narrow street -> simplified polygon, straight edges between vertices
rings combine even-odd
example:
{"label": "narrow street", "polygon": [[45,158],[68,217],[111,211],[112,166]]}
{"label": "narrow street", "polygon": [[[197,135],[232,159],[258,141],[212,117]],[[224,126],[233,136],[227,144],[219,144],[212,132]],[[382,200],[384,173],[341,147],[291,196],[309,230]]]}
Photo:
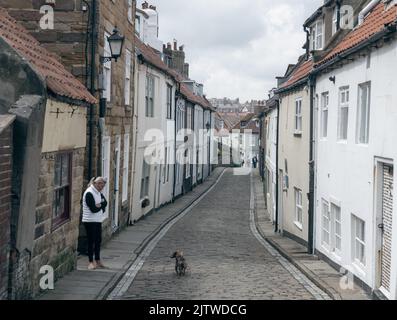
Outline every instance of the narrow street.
{"label": "narrow street", "polygon": [[[144,263],[128,290],[123,295],[122,299],[314,299],[315,297],[288,271],[280,263],[253,235],[250,228],[250,175],[234,175],[232,169],[228,169],[214,189],[203,198],[192,210],[172,227],[158,243]],[[174,271],[174,261],[168,257],[178,248],[183,251],[191,269],[185,277],[178,278]]]}

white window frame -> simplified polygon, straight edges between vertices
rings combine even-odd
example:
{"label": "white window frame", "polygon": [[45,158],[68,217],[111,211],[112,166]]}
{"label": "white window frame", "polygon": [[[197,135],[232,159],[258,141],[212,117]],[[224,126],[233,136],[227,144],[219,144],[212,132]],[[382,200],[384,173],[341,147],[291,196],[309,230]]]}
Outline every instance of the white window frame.
{"label": "white window frame", "polygon": [[324,45],[324,24],[323,19],[318,20],[312,24],[311,29],[311,50],[322,50]]}
{"label": "white window frame", "polygon": [[[361,267],[365,267],[366,263],[366,255],[365,230],[366,224],[365,226],[365,221],[357,217],[356,215],[352,214],[352,259],[354,263]],[[361,256],[357,256],[357,251],[359,248],[362,249],[362,254],[363,252],[362,258]],[[364,232],[362,236],[363,239],[360,238],[359,232],[361,228],[361,226]]]}
{"label": "white window frame", "polygon": [[[103,73],[104,87],[103,96],[109,103],[111,100],[111,96],[112,82],[111,84],[112,78],[112,61],[108,61],[103,64]],[[108,41],[108,38],[111,34],[105,31],[104,36],[104,56],[109,57],[111,56],[111,52],[110,45]]]}
{"label": "white window frame", "polygon": [[154,116],[154,109],[155,89],[155,77],[151,74],[147,74],[146,78],[145,99],[145,113],[146,117],[150,117],[153,118]]}
{"label": "white window frame", "polygon": [[335,6],[334,10],[333,10],[332,27],[332,35],[333,35],[339,30],[338,19],[338,6]]}
{"label": "white window frame", "polygon": [[127,16],[128,20],[132,25],[133,23],[133,0],[127,0],[127,7],[128,5],[127,12]]}
{"label": "white window frame", "polygon": [[[358,85],[358,96],[357,119],[357,123],[356,142],[359,144],[369,144],[370,117],[370,108],[371,102],[370,104],[371,94],[371,82],[367,82]],[[364,88],[366,91],[366,106],[363,105],[363,94]],[[363,118],[364,115],[364,120]]]}
{"label": "white window frame", "polygon": [[190,158],[190,151],[191,150],[187,149],[187,156],[185,158],[185,163],[186,161],[185,168],[185,177],[186,179],[191,177],[190,166],[191,168],[190,163],[191,163]]}
{"label": "white window frame", "polygon": [[127,50],[126,51],[125,70],[125,86],[124,90],[125,94],[124,96],[125,100],[125,104],[126,106],[130,106],[131,104],[131,63],[132,55],[131,51]]}
{"label": "white window frame", "polygon": [[146,161],[144,157],[143,161],[142,172],[141,183],[140,196],[141,200],[142,200],[149,196],[150,177],[150,173],[151,169],[149,164]]}
{"label": "white window frame", "polygon": [[329,107],[329,92],[325,92],[321,94],[321,138],[327,138],[328,134],[328,127]]}
{"label": "white window frame", "polygon": [[[347,85],[346,87],[341,87],[339,90],[338,116],[338,140],[341,141],[347,141],[348,137],[349,121],[349,111],[350,93],[350,89]],[[343,112],[342,112],[345,108],[347,111],[345,115],[346,115],[346,119],[342,118]],[[346,127],[346,129],[345,136],[343,131],[344,127],[343,128],[344,124]]]}
{"label": "white window frame", "polygon": [[173,103],[173,89],[172,85],[167,83],[167,119],[172,119]]}
{"label": "white window frame", "polygon": [[[341,207],[335,203],[331,202],[330,209],[332,220],[332,237],[333,251],[338,255],[340,255],[342,247],[342,214]],[[336,212],[340,213],[339,214],[339,217],[336,216]],[[339,210],[336,211],[334,210],[333,209],[334,208]],[[340,231],[341,232],[336,231],[339,229]],[[338,229],[337,227],[338,225],[339,227]]]}
{"label": "white window frame", "polygon": [[130,135],[129,133],[124,135],[124,142],[123,169],[123,179],[122,198],[122,202],[123,202],[127,201],[128,197],[128,193],[129,173],[129,161],[130,141]]}
{"label": "white window frame", "polygon": [[297,98],[295,101],[295,132],[293,133],[297,134],[301,134],[302,132],[302,98]]}
{"label": "white window frame", "polygon": [[331,223],[330,206],[329,202],[323,199],[322,200],[321,204],[322,222],[322,237],[321,241],[323,246],[324,246],[329,250],[330,250],[331,244]]}
{"label": "white window frame", "polygon": [[295,204],[295,224],[301,231],[303,228],[303,204],[302,206],[303,201],[302,194],[302,190],[298,189],[299,188],[294,188]]}

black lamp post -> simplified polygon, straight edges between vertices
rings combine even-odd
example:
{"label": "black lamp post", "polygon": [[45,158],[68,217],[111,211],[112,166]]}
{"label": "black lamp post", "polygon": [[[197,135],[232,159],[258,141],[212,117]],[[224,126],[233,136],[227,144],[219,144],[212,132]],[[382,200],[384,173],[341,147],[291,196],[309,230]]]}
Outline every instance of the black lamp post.
{"label": "black lamp post", "polygon": [[125,37],[121,35],[116,27],[113,31],[113,33],[111,36],[107,37],[109,44],[111,52],[111,56],[110,57],[106,57],[100,56],[100,60],[102,64],[111,61],[113,58],[117,63],[117,59],[121,56],[122,52],[123,45],[124,43]]}

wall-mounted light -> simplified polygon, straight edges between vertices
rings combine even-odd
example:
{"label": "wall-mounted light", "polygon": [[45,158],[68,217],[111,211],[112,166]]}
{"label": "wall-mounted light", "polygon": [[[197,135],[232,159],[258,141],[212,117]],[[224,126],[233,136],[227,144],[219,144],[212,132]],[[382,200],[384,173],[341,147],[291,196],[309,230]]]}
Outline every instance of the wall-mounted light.
{"label": "wall-mounted light", "polygon": [[331,76],[330,78],[329,76],[329,80],[335,84],[336,78],[335,76]]}
{"label": "wall-mounted light", "polygon": [[100,56],[100,61],[102,64],[111,61],[113,58],[117,63],[117,59],[121,56],[122,52],[123,45],[124,43],[125,37],[121,35],[116,27],[113,31],[113,34],[108,37],[107,38],[110,48],[111,52],[111,56],[110,57],[106,57]]}

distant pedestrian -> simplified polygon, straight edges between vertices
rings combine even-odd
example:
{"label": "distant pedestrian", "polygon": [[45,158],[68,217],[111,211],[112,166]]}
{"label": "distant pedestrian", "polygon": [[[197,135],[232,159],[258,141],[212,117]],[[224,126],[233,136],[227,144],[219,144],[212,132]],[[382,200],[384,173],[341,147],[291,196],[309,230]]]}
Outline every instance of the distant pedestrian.
{"label": "distant pedestrian", "polygon": [[[102,177],[95,177],[90,182],[83,196],[82,207],[83,205],[83,216],[82,221],[85,227],[87,235],[89,264],[87,269],[92,270],[96,268],[105,268],[100,259],[100,249],[102,238],[102,223],[105,219],[105,212],[107,205],[107,201],[102,192],[106,184],[106,180]],[[95,263],[94,260],[94,254],[95,256]]]}
{"label": "distant pedestrian", "polygon": [[257,168],[257,163],[258,161],[256,156],[252,159],[253,167],[256,168]]}

